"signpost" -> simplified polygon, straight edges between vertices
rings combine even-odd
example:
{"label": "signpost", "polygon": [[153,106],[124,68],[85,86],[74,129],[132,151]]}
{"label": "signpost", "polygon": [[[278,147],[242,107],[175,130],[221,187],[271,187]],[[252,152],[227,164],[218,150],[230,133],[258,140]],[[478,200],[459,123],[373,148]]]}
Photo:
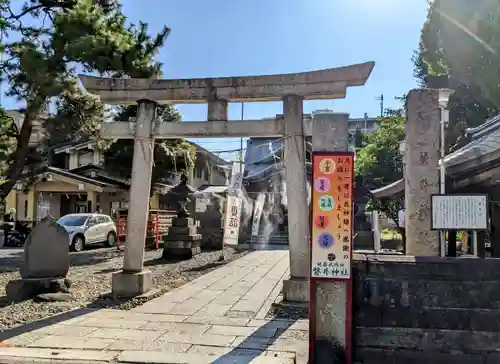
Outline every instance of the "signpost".
{"label": "signpost", "polygon": [[265,193],[260,193],[256,201],[254,206],[254,210],[252,222],[251,238],[252,238],[259,235],[260,223],[261,218],[263,210],[265,199]]}
{"label": "signpost", "polygon": [[488,225],[488,198],[486,194],[436,194],[431,196],[431,212],[432,210],[431,230],[456,230],[469,231],[486,230]]}
{"label": "signpost", "polygon": [[[352,306],[352,274],[351,269],[353,238],[353,188],[354,152],[313,152],[312,215],[311,213],[312,235],[311,244],[310,317],[316,317],[316,281],[321,280],[347,280],[346,321],[345,332],[346,342],[345,349],[346,363],[350,364],[352,360],[350,342],[351,342],[352,328],[351,312]],[[310,321],[310,355],[314,356],[315,332],[315,321]]]}
{"label": "signpost", "polygon": [[226,209],[225,214],[225,220],[223,244],[226,245],[237,245],[238,243],[241,214],[242,197],[241,196],[244,165],[236,162],[233,163],[230,185],[228,188]]}

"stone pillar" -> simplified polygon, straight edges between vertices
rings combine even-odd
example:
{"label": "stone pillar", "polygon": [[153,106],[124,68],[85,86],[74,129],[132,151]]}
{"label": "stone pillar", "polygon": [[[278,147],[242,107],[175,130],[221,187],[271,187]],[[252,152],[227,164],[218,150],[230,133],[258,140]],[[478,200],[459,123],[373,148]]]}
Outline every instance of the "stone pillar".
{"label": "stone pillar", "polygon": [[35,186],[31,186],[33,187],[29,188],[27,199],[28,203],[27,213],[28,217],[28,219],[33,221],[36,222],[37,216],[37,202],[38,204],[37,197],[38,193],[36,193],[35,188]]}
{"label": "stone pillar", "polygon": [[208,102],[208,115],[207,120],[210,121],[227,121],[228,119],[228,102],[229,101],[225,100],[216,99]]}
{"label": "stone pillar", "polygon": [[97,193],[94,191],[88,191],[87,194],[87,211],[88,213],[92,213],[96,212],[97,198]]}
{"label": "stone pillar", "polygon": [[[317,351],[315,358],[317,363],[321,363],[326,362],[333,357],[340,355],[336,350],[345,351],[347,341],[352,339],[346,337],[346,321],[351,318],[347,318],[347,311],[348,285],[352,285],[352,281],[344,281],[327,280],[316,282],[316,310],[315,314],[316,324],[316,341]],[[333,152],[338,151],[344,152],[348,150],[348,121],[349,115],[344,113],[336,113],[334,114],[319,114],[313,119],[312,130],[312,143],[313,151]],[[354,245],[354,238],[352,242]]]}
{"label": "stone pillar", "polygon": [[151,271],[143,271],[143,262],[149,207],[149,202],[154,143],[151,137],[152,126],[155,119],[156,105],[153,101],[141,100],[138,104],[138,113],[136,122],[133,159],[129,206],[128,213],[128,223],[123,267],[123,271],[113,275],[112,282],[113,294],[120,296],[133,297],[144,293],[151,289],[152,283]]}
{"label": "stone pillar", "polygon": [[305,142],[303,126],[303,97],[289,95],[283,98],[284,119],[285,127],[284,154],[287,198],[289,238],[290,270],[291,279],[283,281],[283,295],[285,300],[290,301],[305,302],[309,300],[308,280],[310,268],[310,242],[309,212],[307,200],[307,181],[305,162],[306,155],[305,150]]}
{"label": "stone pillar", "polygon": [[[490,205],[490,227],[491,231],[490,236],[491,247],[492,257],[499,258],[500,256],[500,205],[494,203]],[[500,191],[497,187],[491,191],[490,200],[495,201],[500,201]]]}
{"label": "stone pillar", "polygon": [[409,92],[408,97],[407,121],[405,127],[406,138],[405,175],[405,219],[406,241],[406,254],[413,256],[439,256],[440,252],[439,237],[438,232],[430,230],[431,224],[431,194],[439,193],[439,174],[438,165],[440,149],[440,111],[438,103],[439,90],[435,89],[416,89]]}

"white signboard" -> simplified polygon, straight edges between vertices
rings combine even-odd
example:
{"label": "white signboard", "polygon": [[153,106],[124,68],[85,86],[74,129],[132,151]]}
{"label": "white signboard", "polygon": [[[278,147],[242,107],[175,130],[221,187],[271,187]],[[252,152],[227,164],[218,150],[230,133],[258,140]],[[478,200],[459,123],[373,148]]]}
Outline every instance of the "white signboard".
{"label": "white signboard", "polygon": [[252,228],[251,235],[254,236],[258,236],[259,232],[260,222],[263,210],[265,200],[265,196],[262,192],[258,197],[255,203],[254,207],[254,211],[252,223]]}
{"label": "white signboard", "polygon": [[451,195],[433,195],[431,204],[432,208],[432,230],[487,230],[488,214],[487,195]]}
{"label": "white signboard", "polygon": [[228,193],[226,209],[224,232],[224,239],[223,244],[236,245],[238,244],[238,240],[241,217],[241,209],[242,201],[241,194],[244,165],[240,163],[233,163],[231,181],[228,189]]}
{"label": "white signboard", "polygon": [[404,227],[405,225],[405,211],[406,210],[402,209],[398,211],[398,226],[400,227]]}

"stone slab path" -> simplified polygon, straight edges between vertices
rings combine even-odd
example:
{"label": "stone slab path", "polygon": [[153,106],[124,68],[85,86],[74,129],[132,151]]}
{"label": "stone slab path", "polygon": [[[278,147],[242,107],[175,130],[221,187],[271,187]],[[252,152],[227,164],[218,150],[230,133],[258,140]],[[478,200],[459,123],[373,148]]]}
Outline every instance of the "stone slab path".
{"label": "stone slab path", "polygon": [[181,287],[130,311],[106,309],[96,311],[86,310],[83,314],[52,325],[25,332],[2,342],[0,349],[0,363],[30,358],[37,362],[60,360],[66,363],[76,362],[109,363],[182,363],[191,364],[218,363],[243,363],[280,364],[307,363],[308,320],[295,321],[266,317],[271,306],[281,292],[282,280],[289,276],[289,260],[287,250],[268,250],[252,252]]}

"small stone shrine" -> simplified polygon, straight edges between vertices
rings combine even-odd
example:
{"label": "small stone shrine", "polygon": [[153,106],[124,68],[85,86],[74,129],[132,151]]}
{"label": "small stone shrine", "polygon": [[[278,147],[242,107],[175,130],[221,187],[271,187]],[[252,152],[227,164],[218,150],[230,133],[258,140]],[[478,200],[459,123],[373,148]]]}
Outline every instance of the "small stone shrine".
{"label": "small stone shrine", "polygon": [[172,221],[172,225],[167,236],[165,237],[162,257],[165,259],[174,258],[180,258],[189,259],[201,252],[201,245],[202,235],[198,233],[198,225],[187,209],[188,204],[192,201],[188,197],[192,195],[192,191],[187,184],[187,179],[184,175],[181,181],[176,187],[170,191],[177,193],[179,198],[178,202],[179,206],[178,214]]}
{"label": "small stone shrine", "polygon": [[197,212],[196,217],[200,224],[199,232],[202,234],[202,248],[222,249],[223,242],[224,220],[221,211],[220,197],[212,194],[209,199],[209,203],[207,206],[207,210],[203,212]]}
{"label": "small stone shrine", "polygon": [[35,226],[26,241],[24,249],[24,263],[20,272],[22,278],[9,281],[5,288],[8,298],[15,301],[30,299],[38,296],[42,300],[49,300],[60,301],[72,299],[68,292],[72,282],[66,276],[69,270],[70,261],[69,254],[69,236],[65,229],[57,223],[52,217],[48,216]]}

